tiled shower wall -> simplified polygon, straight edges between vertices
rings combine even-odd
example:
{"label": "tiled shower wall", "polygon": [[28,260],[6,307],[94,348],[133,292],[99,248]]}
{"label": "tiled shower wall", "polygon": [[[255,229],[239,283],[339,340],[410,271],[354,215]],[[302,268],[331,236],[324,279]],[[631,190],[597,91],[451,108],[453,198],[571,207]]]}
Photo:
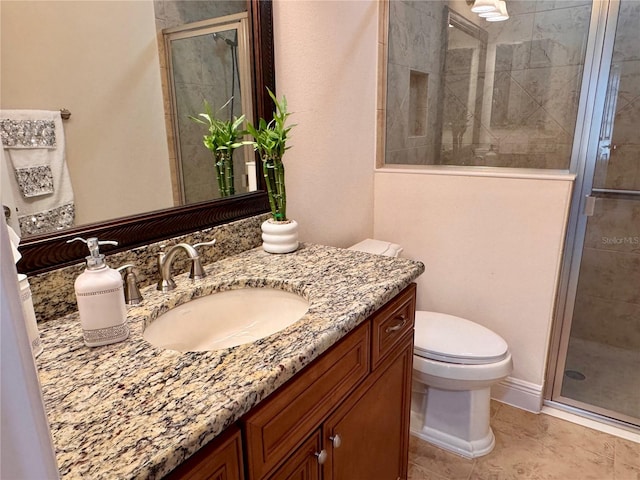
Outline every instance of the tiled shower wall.
{"label": "tiled shower wall", "polygon": [[[445,35],[445,3],[438,1],[419,2],[402,0],[389,2],[389,36],[388,66],[387,64],[388,84],[386,114],[386,164],[414,164],[425,163],[424,158],[433,158],[439,150],[442,120],[442,104],[439,100],[442,95]],[[412,95],[412,79],[426,80],[425,95]],[[412,97],[422,104],[411,104]]]}
{"label": "tiled shower wall", "polygon": [[598,187],[626,190],[640,190],[640,58],[638,26],[640,22],[640,2],[631,0],[625,0],[621,4],[612,63],[619,76],[619,83],[613,128],[610,157],[606,164],[598,163],[594,184]]}
{"label": "tiled shower wall", "polygon": [[[428,2],[390,1],[389,27],[387,131],[386,164],[444,164],[557,169],[568,169],[570,160],[591,10],[591,1],[507,1],[510,17],[507,21],[490,23],[471,13],[466,2],[453,0]],[[433,146],[440,147],[440,137],[449,138],[451,126],[443,121],[442,111],[451,111],[455,105],[474,104],[456,96],[445,76],[445,60],[440,52],[447,41],[447,23],[442,21],[446,6],[473,22],[488,35],[486,62],[478,71],[480,88],[468,90],[481,97],[477,111],[467,111],[469,131],[480,116],[481,127],[477,136],[471,141],[466,134],[461,150],[451,155],[452,145],[443,141],[440,149],[434,151]],[[414,138],[408,135],[409,89],[409,69],[417,68],[429,75],[429,98],[427,115],[430,134],[435,137]]]}
{"label": "tiled shower wall", "polygon": [[[640,196],[631,196],[614,198],[597,198],[595,215],[589,218],[572,327],[572,336],[640,352]],[[640,71],[640,52],[638,48],[638,24],[640,17],[640,1],[622,1],[620,10],[612,63],[614,71],[619,72],[619,81],[609,161],[598,164],[594,186],[609,189],[640,191]]]}
{"label": "tiled shower wall", "polygon": [[571,332],[571,336],[614,346],[639,351],[640,345],[640,201],[629,199],[598,199],[594,216],[589,219],[583,254]]}

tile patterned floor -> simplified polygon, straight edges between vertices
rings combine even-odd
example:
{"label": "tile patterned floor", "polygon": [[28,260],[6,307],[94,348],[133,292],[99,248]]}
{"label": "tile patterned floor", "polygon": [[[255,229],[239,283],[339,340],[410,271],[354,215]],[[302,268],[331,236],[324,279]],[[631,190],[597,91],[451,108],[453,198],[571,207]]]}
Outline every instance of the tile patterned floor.
{"label": "tile patterned floor", "polygon": [[492,402],[492,426],[496,439],[496,446],[490,454],[473,460],[466,459],[433,446],[412,436],[410,442],[409,465],[409,480],[631,480],[640,480],[640,444],[625,440],[563,420],[543,414],[536,415],[498,402]]}

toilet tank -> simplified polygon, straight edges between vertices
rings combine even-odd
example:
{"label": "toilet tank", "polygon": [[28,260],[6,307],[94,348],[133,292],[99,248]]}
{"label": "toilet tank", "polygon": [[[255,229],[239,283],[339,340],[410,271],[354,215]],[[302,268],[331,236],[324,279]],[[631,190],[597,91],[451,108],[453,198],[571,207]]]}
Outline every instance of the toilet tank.
{"label": "toilet tank", "polygon": [[403,249],[400,245],[380,240],[370,239],[366,239],[350,247],[348,249],[369,253],[392,257],[399,257],[403,250]]}

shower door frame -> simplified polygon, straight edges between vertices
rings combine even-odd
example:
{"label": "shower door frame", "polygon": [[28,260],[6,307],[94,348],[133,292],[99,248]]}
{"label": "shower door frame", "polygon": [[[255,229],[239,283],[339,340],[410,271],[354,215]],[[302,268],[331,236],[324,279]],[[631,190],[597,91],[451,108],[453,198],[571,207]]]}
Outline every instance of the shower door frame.
{"label": "shower door frame", "polygon": [[624,414],[562,396],[561,390],[570,336],[588,219],[587,210],[591,197],[600,143],[600,135],[606,101],[620,6],[620,0],[594,1],[586,52],[581,95],[570,170],[576,173],[576,181],[572,197],[555,313],[555,320],[552,328],[544,398],[546,404],[619,426],[634,429],[632,420]]}

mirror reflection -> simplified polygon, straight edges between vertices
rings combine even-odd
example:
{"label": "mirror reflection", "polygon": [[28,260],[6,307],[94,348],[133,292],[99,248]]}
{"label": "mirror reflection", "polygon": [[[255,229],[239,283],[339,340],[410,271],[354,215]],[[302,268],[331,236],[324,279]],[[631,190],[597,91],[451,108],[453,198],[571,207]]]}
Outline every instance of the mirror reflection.
{"label": "mirror reflection", "polygon": [[456,158],[471,154],[467,150],[473,145],[477,145],[480,140],[481,119],[483,106],[481,93],[484,87],[484,73],[481,68],[486,58],[487,32],[453,11],[449,11],[447,28],[448,38],[445,58],[443,91],[443,125],[441,155],[443,163],[454,163]]}
{"label": "mirror reflection", "polygon": [[[203,144],[203,135],[208,133],[207,127],[193,121],[190,117],[205,111],[204,99],[218,120],[231,122],[245,114],[248,121],[252,121],[252,94],[250,86],[251,69],[248,37],[249,33],[248,14],[243,13],[185,25],[164,30],[165,46],[167,50],[168,69],[170,85],[172,122],[175,142],[180,200],[185,204],[195,203],[234,194],[256,190],[255,157],[251,147],[247,146],[234,150],[230,172],[217,171],[214,165],[213,155]],[[228,188],[222,188],[219,182],[229,174],[231,180]]]}
{"label": "mirror reflection", "polygon": [[[167,63],[164,59],[162,30],[207,19],[244,15],[245,26],[223,27],[211,50],[212,62],[202,62],[201,50],[181,58],[174,51],[173,58],[182,65],[209,65],[200,69],[201,77],[209,76],[223,83],[227,100],[232,90],[228,82],[233,81],[236,114],[245,109],[250,112],[252,103],[251,81],[250,60],[246,1],[205,2],[144,0],[114,2],[2,1],[2,57],[0,107],[3,111],[18,110],[57,111],[65,107],[72,115],[61,122],[59,157],[64,158],[69,180],[75,227],[217,198],[215,190],[215,177],[201,169],[191,176],[201,182],[195,195],[188,194],[183,181],[186,163],[211,164],[211,155],[202,144],[202,129],[197,129],[199,159],[190,160],[194,148],[181,153],[181,164],[174,145],[173,120]],[[17,202],[7,198],[6,178],[14,178],[16,169],[10,159],[3,158],[3,204],[10,206],[12,226],[16,226],[18,216],[31,210],[16,211]],[[251,190],[245,158],[238,158],[239,192]],[[208,92],[198,87],[192,95],[194,107],[187,115],[198,115]],[[20,189],[11,196],[21,196],[23,207],[57,195],[43,191],[36,197],[26,197]],[[36,208],[46,210],[61,206],[51,202]],[[22,235],[39,234],[44,230],[31,230]],[[220,100],[212,98],[210,104],[221,106]],[[226,70],[218,71],[224,62]],[[34,179],[34,170],[27,177]]]}

